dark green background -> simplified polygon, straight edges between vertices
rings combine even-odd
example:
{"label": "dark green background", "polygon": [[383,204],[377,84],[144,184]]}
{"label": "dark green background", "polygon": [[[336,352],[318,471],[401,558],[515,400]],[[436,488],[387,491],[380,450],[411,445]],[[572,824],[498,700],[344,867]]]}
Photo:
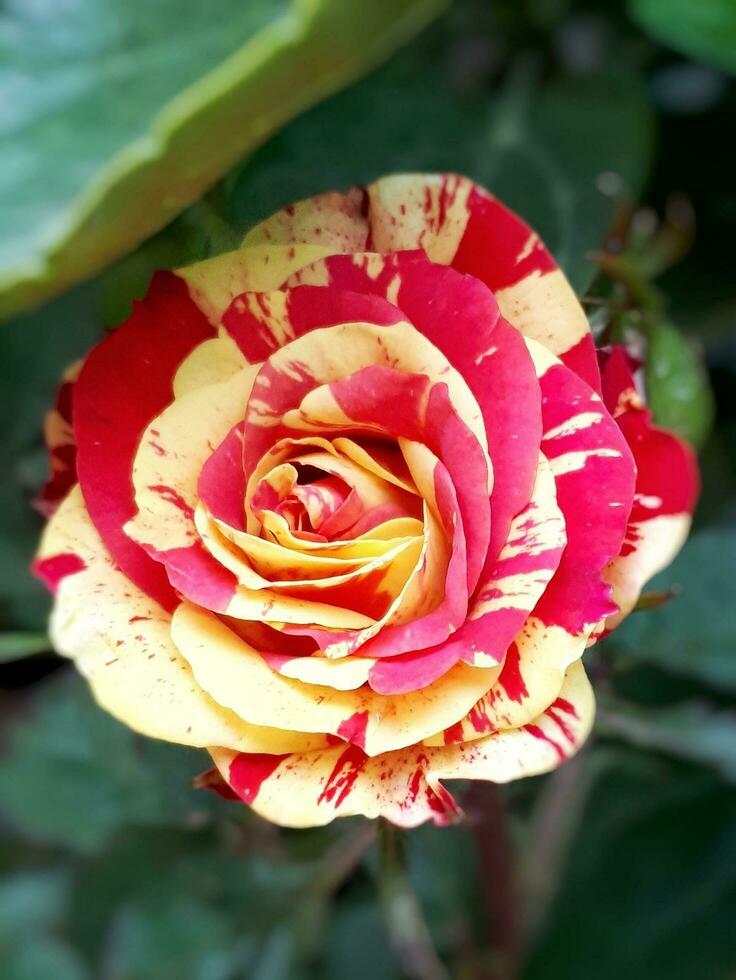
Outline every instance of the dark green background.
{"label": "dark green background", "polygon": [[[623,201],[644,203],[661,216],[674,193],[687,195],[695,215],[695,240],[685,256],[656,280],[664,298],[661,318],[680,333],[657,332],[654,345],[658,416],[699,437],[705,489],[690,543],[654,588],[681,590],[675,600],[651,612],[637,612],[590,660],[602,702],[597,733],[580,758],[557,774],[504,789],[509,824],[506,842],[490,827],[488,813],[499,795],[470,795],[468,824],[451,830],[421,829],[408,835],[410,870],[438,949],[454,978],[496,977],[492,953],[537,895],[538,927],[518,959],[524,980],[660,980],[732,980],[736,976],[733,925],[736,915],[736,614],[732,589],[736,571],[735,424],[736,345],[734,127],[736,120],[736,6],[730,0],[601,2],[457,0],[448,13],[371,76],[298,118],[227,176],[206,198],[115,268],[0,329],[0,627],[0,703],[3,745],[0,766],[0,970],[3,980],[286,980],[403,976],[388,947],[376,899],[376,855],[361,821],[344,821],[324,830],[293,833],[266,826],[246,811],[188,787],[207,761],[203,754],[137,738],[97,710],[74,671],[43,651],[48,599],[26,571],[41,524],[28,502],[46,472],[40,427],[60,372],[108,327],[120,321],[154,269],[225,249],[255,220],[296,197],[403,169],[452,169],[473,175],[518,209],[545,237],[582,295],[610,296],[588,256],[602,245]],[[631,251],[640,272],[656,271],[655,250],[650,239]],[[711,427],[709,397],[692,350],[706,359],[718,413]],[[498,849],[515,854],[515,886],[497,866]]]}

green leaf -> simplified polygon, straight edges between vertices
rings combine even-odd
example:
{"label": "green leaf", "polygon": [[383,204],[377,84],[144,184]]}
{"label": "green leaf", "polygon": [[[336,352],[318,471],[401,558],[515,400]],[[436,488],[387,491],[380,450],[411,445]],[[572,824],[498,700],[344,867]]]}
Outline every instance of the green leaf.
{"label": "green leaf", "polygon": [[0,943],[8,941],[30,932],[57,927],[63,918],[69,892],[69,875],[58,869],[49,867],[38,870],[24,870],[0,878]]}
{"label": "green leaf", "polygon": [[646,327],[647,355],[645,367],[647,402],[657,423],[676,432],[697,447],[703,444],[712,426],[715,413],[714,399],[702,358],[696,346],[674,326],[665,322],[657,322]]}
{"label": "green leaf", "polygon": [[[727,977],[733,964],[732,928],[736,907],[736,789],[722,785],[712,773],[632,749],[618,749],[589,798],[561,888],[553,904],[544,935],[524,973],[525,980],[633,980],[670,980],[684,975],[701,978]],[[594,751],[611,753],[610,746]]]}
{"label": "green leaf", "polygon": [[178,826],[204,820],[213,809],[226,805],[213,795],[191,789],[192,778],[208,764],[204,753],[141,739],[96,706],[84,681],[73,673],[50,680],[35,693],[28,715],[11,726],[6,738],[7,747],[0,764],[0,812],[24,837],[57,843],[85,852],[95,852],[118,831],[129,824]]}
{"label": "green leaf", "polygon": [[[373,894],[368,894],[360,902],[348,897],[334,904],[329,924],[329,933],[322,948],[322,955],[319,965],[319,971],[314,974],[315,980],[343,980],[346,976],[354,980],[375,980],[378,976],[384,980],[402,980],[403,976],[389,947],[385,932],[385,925]],[[356,955],[356,937],[371,936],[370,956]]]}
{"label": "green leaf", "polygon": [[736,566],[736,528],[732,526],[705,529],[692,536],[679,556],[668,569],[653,579],[650,587],[654,589],[677,588],[679,593],[670,603],[658,609],[631,615],[601,647],[621,664],[628,658],[635,662],[654,664],[663,669],[687,676],[728,691],[736,691],[736,619],[733,615],[733,570]]}
{"label": "green leaf", "polygon": [[698,0],[697,4],[688,0],[629,0],[629,9],[634,19],[657,40],[690,57],[732,73],[736,73],[736,6],[732,0]]}
{"label": "green leaf", "polygon": [[233,908],[229,916],[202,899],[169,889],[160,893],[126,903],[119,911],[113,922],[104,959],[103,980],[123,977],[127,980],[230,980],[249,951],[248,936],[238,935]]}
{"label": "green leaf", "polygon": [[716,709],[701,702],[686,702],[663,708],[644,707],[606,697],[599,703],[597,715],[598,730],[604,734],[617,736],[643,748],[652,749],[716,769],[725,779],[736,783],[736,712]]}
{"label": "green leaf", "polygon": [[431,19],[446,0],[374,0],[363,5],[336,0],[213,0],[205,5],[191,0],[165,0],[152,5],[148,0],[77,0],[64,4],[44,0],[32,6],[17,4],[4,11],[0,23],[0,82],[6,94],[0,116],[7,131],[0,185],[0,223],[5,231],[0,246],[0,316],[8,316],[89,276],[142,241],[197,199],[229,168],[289,119],[374,65]]}
{"label": "green leaf", "polygon": [[448,84],[437,86],[438,53],[416,44],[368,79],[325,102],[285,128],[230,178],[228,209],[234,225],[243,230],[289,202],[331,188],[343,188],[393,172],[449,170],[461,172],[482,183],[518,211],[541,234],[581,293],[596,273],[586,254],[601,245],[613,215],[614,203],[600,192],[596,183],[603,172],[615,172],[622,188],[636,198],[647,171],[652,147],[652,121],[643,84],[633,71],[614,66],[581,82],[558,78],[544,83],[523,58],[512,71],[503,89],[494,97],[456,94]]}
{"label": "green leaf", "polygon": [[10,662],[43,653],[47,653],[51,651],[50,641],[47,635],[43,633],[19,632],[0,633],[0,663]]}
{"label": "green leaf", "polygon": [[47,935],[39,934],[16,941],[3,955],[3,980],[39,980],[39,978],[53,978],[53,980],[90,980],[91,975],[77,955],[66,943]]}

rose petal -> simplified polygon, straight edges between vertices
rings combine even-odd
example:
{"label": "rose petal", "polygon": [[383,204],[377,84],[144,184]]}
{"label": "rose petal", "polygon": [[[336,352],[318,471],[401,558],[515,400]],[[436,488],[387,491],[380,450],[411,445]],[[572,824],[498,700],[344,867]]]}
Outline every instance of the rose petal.
{"label": "rose petal", "polygon": [[557,487],[557,502],[565,517],[567,544],[556,572],[535,609],[535,615],[550,625],[558,625],[574,635],[590,630],[603,617],[615,611],[603,572],[610,559],[620,551],[632,502],[636,470],[631,453],[620,431],[599,397],[589,386],[540,345],[527,339],[538,372],[543,398],[543,425],[542,450],[549,460]]}
{"label": "rose petal", "polygon": [[620,346],[601,356],[603,390],[605,403],[616,419],[633,454],[637,468],[636,492],[621,554],[610,563],[605,578],[613,586],[613,597],[621,610],[606,620],[606,630],[611,631],[633,609],[646,582],[671,562],[686,540],[699,491],[699,477],[696,457],[691,448],[675,435],[653,425],[650,412],[646,410],[637,393],[631,368],[624,348]]}
{"label": "rose petal", "polygon": [[79,361],[73,364],[65,371],[58,389],[54,407],[47,415],[44,422],[44,437],[49,456],[51,473],[34,502],[34,506],[47,518],[51,516],[77,481],[76,462],[76,443],[72,422],[72,404],[74,387],[83,363]]}
{"label": "rose petal", "polygon": [[216,701],[252,723],[282,726],[290,730],[343,735],[352,718],[363,717],[365,722],[360,733],[353,732],[351,739],[372,755],[417,742],[434,732],[447,727],[467,712],[492,683],[493,673],[459,664],[437,684],[424,689],[421,693],[386,698],[365,688],[354,691],[338,691],[331,688],[296,683],[273,672],[256,651],[232,632],[214,615],[185,603],[177,609],[172,622],[172,637],[180,652],[190,664],[199,683]]}
{"label": "rose petal", "polygon": [[440,781],[444,779],[475,779],[503,782],[548,771],[574,753],[587,738],[592,724],[594,708],[592,691],[580,663],[570,666],[558,700],[522,729],[501,731],[467,744],[434,748],[416,746],[370,758],[355,744],[275,759],[214,748],[209,751],[225,782],[260,815],[277,824],[293,827],[321,826],[338,816],[363,815],[370,817],[382,816],[401,827],[414,827],[429,820],[440,826],[453,822],[461,811]]}
{"label": "rose petal", "polygon": [[123,526],[136,512],[131,475],[132,463],[141,435],[148,424],[171,400],[173,378],[179,366],[197,345],[213,336],[213,329],[190,299],[184,284],[171,273],[157,273],[145,298],[134,306],[132,317],[91,352],[84,364],[75,388],[75,434],[78,447],[77,468],[84,498],[92,520],[116,563],[129,578],[166,608],[171,609],[176,601],[163,568],[123,532]]}
{"label": "rose petal", "polygon": [[216,742],[236,750],[260,752],[287,752],[303,748],[305,738],[316,747],[324,743],[324,738],[250,725],[217,704],[197,684],[189,667],[171,642],[171,616],[115,567],[86,511],[79,487],[73,489],[46,527],[39,552],[38,562],[49,562],[59,555],[76,556],[80,570],[63,578],[58,587],[50,630],[55,649],[74,660],[89,682],[100,705],[133,729],[149,736],[187,745],[202,746]]}

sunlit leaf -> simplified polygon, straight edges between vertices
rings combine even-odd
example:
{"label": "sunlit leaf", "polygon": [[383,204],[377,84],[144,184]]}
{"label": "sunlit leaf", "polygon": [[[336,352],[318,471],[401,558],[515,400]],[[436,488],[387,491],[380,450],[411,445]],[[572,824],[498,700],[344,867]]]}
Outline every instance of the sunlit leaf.
{"label": "sunlit leaf", "polygon": [[6,316],[50,296],[92,274],[142,241],[203,194],[225,171],[290,118],[371,67],[420,28],[443,6],[445,0],[374,0],[363,5],[336,0],[213,0],[205,5],[191,0],[116,0],[102,4],[97,0],[45,1],[7,6],[0,17],[0,83],[3,93],[0,122],[5,133],[0,188],[0,315]]}

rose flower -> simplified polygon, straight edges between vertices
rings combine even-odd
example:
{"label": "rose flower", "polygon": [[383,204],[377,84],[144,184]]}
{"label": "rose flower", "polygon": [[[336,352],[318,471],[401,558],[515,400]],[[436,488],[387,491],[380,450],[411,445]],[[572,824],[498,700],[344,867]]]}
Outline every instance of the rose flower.
{"label": "rose flower", "polygon": [[281,825],[315,826],[345,815],[383,816],[401,826],[450,822],[460,810],[442,781],[467,778],[502,782],[552,769],[580,748],[591,727],[595,702],[580,659],[588,646],[633,608],[644,582],[671,559],[686,537],[698,486],[692,451],[675,436],[653,426],[632,378],[634,365],[620,346],[596,354],[583,309],[537,234],[488,192],[459,176],[401,175],[293,204],[251,230],[238,250],[174,272],[158,273],[127,321],[93,349],[77,372],[68,375],[47,425],[53,476],[40,501],[49,518],[34,569],[56,595],[51,627],[55,648],[75,661],[102,706],[140,733],[208,749],[216,766],[200,780]]}

